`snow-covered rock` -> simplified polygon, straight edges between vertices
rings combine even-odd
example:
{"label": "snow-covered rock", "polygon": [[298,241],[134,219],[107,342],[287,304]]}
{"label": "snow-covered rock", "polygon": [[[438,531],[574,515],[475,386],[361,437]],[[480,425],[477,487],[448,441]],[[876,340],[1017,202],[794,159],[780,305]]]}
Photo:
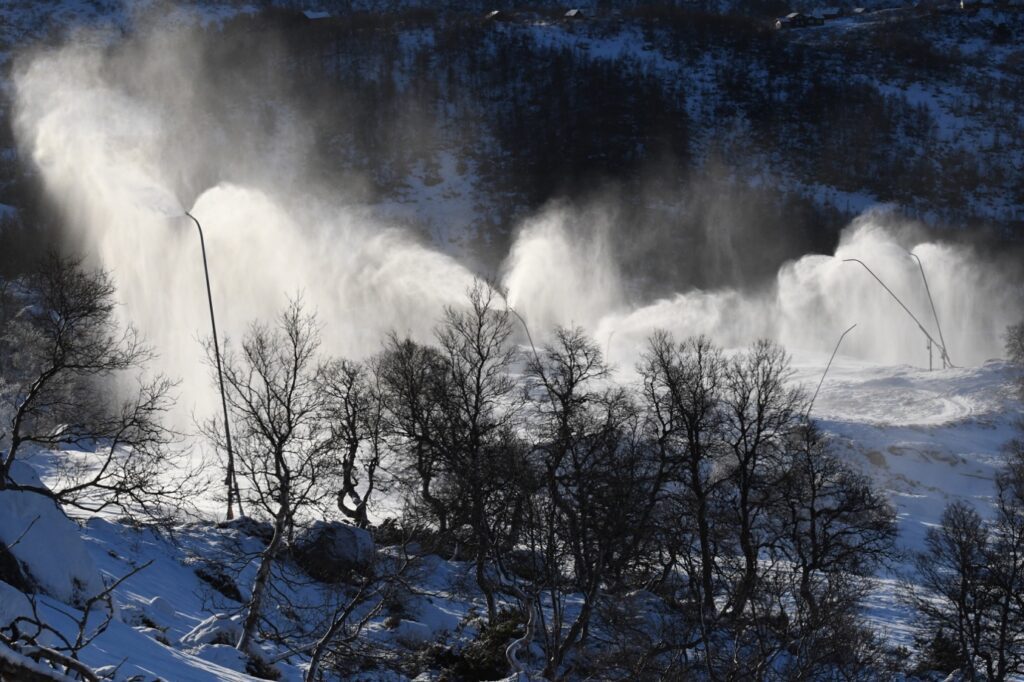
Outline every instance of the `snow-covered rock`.
{"label": "snow-covered rock", "polygon": [[30,603],[26,595],[19,590],[5,582],[0,581],[0,624],[6,624],[11,622],[20,617],[27,617],[31,616],[31,612]]}
{"label": "snow-covered rock", "polygon": [[[79,527],[70,520],[53,500],[40,493],[24,491],[4,490],[0,492],[0,541],[19,563],[25,577],[33,588],[68,604],[79,605],[89,598],[102,592],[106,586],[80,535]],[[23,485],[42,487],[42,483],[30,466],[16,461],[11,472],[13,480]]]}
{"label": "snow-covered rock", "polygon": [[247,516],[241,516],[233,519],[224,521],[217,524],[217,528],[233,531],[238,535],[242,537],[256,538],[265,544],[269,543],[273,535],[273,526],[268,522],[257,520]]}
{"label": "snow-covered rock", "polygon": [[312,578],[326,582],[336,582],[352,571],[361,571],[369,567],[375,557],[375,547],[371,535],[366,531],[343,523],[318,521],[298,537],[295,543],[295,555],[297,563]]}
{"label": "snow-covered rock", "polygon": [[392,631],[392,636],[396,641],[405,646],[412,648],[416,648],[433,641],[434,637],[433,630],[427,624],[417,621],[401,620],[398,624]]}
{"label": "snow-covered rock", "polygon": [[214,644],[232,644],[239,640],[242,630],[239,615],[228,617],[221,614],[216,614],[204,620],[181,639],[182,646],[191,647]]}
{"label": "snow-covered rock", "polygon": [[120,610],[120,617],[123,622],[141,628],[155,630],[163,634],[163,630],[169,627],[177,618],[177,612],[167,599],[160,596],[155,596],[150,599],[140,598],[121,605]]}

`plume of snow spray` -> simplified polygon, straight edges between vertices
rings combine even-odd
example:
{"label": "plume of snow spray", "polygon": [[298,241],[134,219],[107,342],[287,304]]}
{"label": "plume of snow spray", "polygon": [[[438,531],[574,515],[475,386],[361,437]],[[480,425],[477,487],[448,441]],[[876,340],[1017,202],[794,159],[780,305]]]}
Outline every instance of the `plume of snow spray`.
{"label": "plume of snow spray", "polygon": [[[880,363],[928,366],[927,338],[915,322],[861,266],[846,261],[855,257],[865,262],[908,307],[936,341],[940,336],[935,319],[937,315],[950,356],[960,365],[972,365],[1001,355],[1004,329],[1021,315],[1021,287],[1012,285],[1013,278],[985,263],[968,247],[912,239],[910,230],[902,229],[884,212],[867,212],[846,229],[833,256],[809,255],[782,265],[772,286],[753,292],[725,289],[711,291],[693,290],[645,304],[626,305],[614,259],[595,257],[593,241],[567,242],[567,234],[556,219],[534,220],[524,228],[508,260],[506,278],[513,303],[520,300],[530,319],[536,316],[547,329],[553,322],[583,324],[602,344],[607,340],[611,358],[630,366],[653,329],[666,329],[681,337],[704,333],[726,347],[739,347],[763,337],[776,339],[795,352],[828,353],[840,332],[856,322],[859,326],[844,344],[842,353]],[[935,314],[919,266],[911,253],[919,257],[928,277]],[[942,366],[938,347],[931,349],[936,366]]]}
{"label": "plume of snow spray", "polygon": [[[209,335],[201,257],[196,232],[174,195],[168,169],[161,165],[175,143],[167,131],[181,131],[181,121],[172,122],[143,98],[130,96],[103,75],[105,62],[96,49],[75,47],[37,56],[17,74],[17,128],[22,145],[31,153],[51,194],[61,204],[69,224],[116,279],[125,318],[141,329],[160,355],[162,370],[182,378],[185,409],[205,410],[214,404],[198,338]],[[365,209],[319,205],[306,198],[272,194],[264,190],[224,183],[203,192],[189,209],[204,225],[215,306],[222,335],[237,337],[253,319],[268,319],[283,307],[289,297],[299,293],[325,324],[326,351],[360,357],[378,349],[382,335],[390,329],[427,341],[444,304],[461,301],[473,275],[448,256],[421,246],[397,231],[365,218]],[[195,135],[216,135],[196,121],[190,131]]]}
{"label": "plume of snow spray", "polygon": [[564,206],[552,206],[541,214],[525,222],[521,227],[503,268],[503,283],[509,293],[509,303],[542,333],[557,326],[580,326],[593,332],[606,316],[622,308],[624,304],[624,282],[608,243],[608,230],[614,228],[601,216],[587,216],[590,220],[582,219]]}
{"label": "plume of snow spray", "polygon": [[[690,291],[652,302],[633,301],[606,238],[610,221],[557,206],[524,223],[504,265],[503,275],[511,303],[528,319],[540,339],[556,324],[585,326],[621,367],[631,365],[653,329],[667,329],[681,336],[702,333],[731,348],[761,337],[775,338],[793,350],[829,353],[840,330],[858,323],[841,352],[877,362],[926,365],[925,340],[917,327],[864,270],[842,259],[861,258],[936,332],[912,249],[924,263],[951,357],[959,364],[976,363],[1000,354],[1002,329],[1020,315],[1020,292],[963,246],[907,242],[882,214],[866,214],[846,230],[834,256],[810,255],[782,266],[773,285],[757,293],[736,290]],[[156,66],[143,58],[131,88],[124,85],[99,48],[76,45],[36,55],[22,64],[16,77],[18,135],[71,224],[117,281],[126,316],[146,334],[161,355],[162,370],[182,378],[183,408],[208,414],[216,403],[196,337],[208,335],[202,269],[197,238],[172,189],[197,172],[179,150],[182,135],[190,136],[193,148],[217,148],[217,134],[200,116],[190,120],[188,104],[171,108],[154,92],[188,83],[179,49],[160,43]],[[473,274],[455,260],[373,220],[364,208],[312,200],[309,193],[294,192],[299,156],[292,147],[301,136],[282,133],[282,157],[267,158],[263,175],[282,174],[278,188],[221,183],[201,193],[189,209],[205,226],[216,312],[224,335],[236,338],[252,319],[271,317],[297,291],[320,315],[328,352],[358,357],[374,352],[388,329],[426,341],[444,305],[462,301]],[[239,161],[224,157],[226,167]]]}

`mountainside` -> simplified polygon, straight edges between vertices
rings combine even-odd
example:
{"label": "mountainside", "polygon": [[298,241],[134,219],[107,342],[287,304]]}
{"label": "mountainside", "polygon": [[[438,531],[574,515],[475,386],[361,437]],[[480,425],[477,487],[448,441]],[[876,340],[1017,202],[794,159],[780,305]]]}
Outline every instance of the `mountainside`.
{"label": "mountainside", "polygon": [[[309,20],[298,10],[222,4],[178,5],[159,21],[160,9],[71,3],[6,3],[0,29],[8,66],[22,43],[112,21],[119,31],[159,24],[159,40],[191,42],[202,68],[187,95],[195,111],[226,132],[222,142],[232,165],[217,164],[218,149],[190,149],[183,130],[181,154],[211,158],[205,176],[180,178],[179,194],[187,198],[214,180],[268,182],[259,160],[277,152],[275,145],[232,138],[238,129],[290,130],[297,122],[308,154],[302,164],[329,188],[378,207],[380,213],[423,232],[435,242],[492,268],[503,253],[517,223],[551,199],[567,198],[582,204],[611,198],[622,225],[616,236],[629,265],[643,264],[652,288],[730,284],[738,271],[751,282],[773,273],[783,259],[833,246],[839,228],[864,209],[883,202],[948,230],[987,229],[1002,238],[1018,238],[1021,223],[1024,107],[1018,84],[1024,58],[1014,38],[1024,33],[1024,14],[1011,7],[968,12],[903,8],[878,9],[825,22],[824,26],[773,31],[768,17],[651,5],[586,10],[579,19],[565,19],[559,7],[505,11],[490,20],[476,8],[458,11],[405,7],[374,13],[330,7],[325,18]],[[9,136],[0,186],[0,203],[38,212],[38,189]],[[772,246],[756,258],[730,253],[734,266],[717,272],[699,255],[717,247],[712,228],[737,243],[769,235]],[[109,35],[113,53],[128,56],[141,47],[130,32],[126,43]],[[218,65],[230,64],[232,77],[218,81]],[[666,248],[676,256],[670,264],[655,257]]]}

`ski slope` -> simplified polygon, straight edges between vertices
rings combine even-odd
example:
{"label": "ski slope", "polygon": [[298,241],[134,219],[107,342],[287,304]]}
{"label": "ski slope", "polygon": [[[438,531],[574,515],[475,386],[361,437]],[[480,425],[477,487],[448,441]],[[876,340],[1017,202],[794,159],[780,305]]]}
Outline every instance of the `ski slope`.
{"label": "ski slope", "polygon": [[[927,527],[937,522],[945,505],[956,498],[971,502],[985,515],[993,492],[993,476],[1004,460],[1004,445],[1014,437],[1021,406],[1013,395],[1013,368],[1003,361],[991,360],[977,367],[928,370],[905,366],[886,367],[837,356],[811,412],[850,461],[860,466],[889,495],[899,514],[902,542],[908,549],[919,548]],[[795,360],[796,379],[813,388],[821,374],[821,366],[816,357]]]}

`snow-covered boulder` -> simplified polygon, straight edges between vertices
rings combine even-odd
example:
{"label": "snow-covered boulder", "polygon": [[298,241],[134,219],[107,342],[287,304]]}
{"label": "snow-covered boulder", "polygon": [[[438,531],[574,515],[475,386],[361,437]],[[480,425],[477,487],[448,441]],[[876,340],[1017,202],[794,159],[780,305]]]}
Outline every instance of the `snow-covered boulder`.
{"label": "snow-covered boulder", "polygon": [[[80,530],[50,497],[35,492],[4,490],[0,492],[0,542],[19,565],[23,576],[33,590],[41,592],[67,604],[80,605],[87,599],[100,593],[105,589],[105,584],[80,535]],[[42,488],[42,484],[31,467],[16,461],[11,472],[16,483]]]}
{"label": "snow-covered boulder", "polygon": [[148,606],[147,613],[153,620],[163,623],[171,620],[177,615],[174,607],[168,600],[158,594],[147,601]]}
{"label": "snow-covered boulder", "polygon": [[405,646],[411,648],[418,648],[433,641],[434,633],[432,629],[427,624],[415,621],[405,620],[401,620],[392,631],[392,636],[396,641]]}
{"label": "snow-covered boulder", "polygon": [[171,626],[177,618],[177,612],[168,600],[158,595],[150,599],[138,598],[121,605],[119,612],[121,621],[138,628],[156,629],[161,632]]}
{"label": "snow-covered boulder", "polygon": [[343,579],[352,571],[363,571],[369,568],[375,557],[375,546],[371,535],[367,531],[343,523],[318,521],[297,537],[294,547],[294,555],[297,563],[310,577],[325,582],[336,582]]}
{"label": "snow-covered boulder", "polygon": [[273,525],[268,522],[257,520],[247,516],[240,516],[233,519],[221,522],[216,525],[219,529],[231,531],[237,535],[243,537],[255,538],[261,541],[265,545],[271,541],[273,534]]}
{"label": "snow-covered boulder", "polygon": [[505,559],[505,567],[514,575],[532,581],[537,581],[544,577],[547,571],[547,561],[541,552],[525,548],[513,548]]}
{"label": "snow-covered boulder", "polygon": [[10,623],[20,617],[32,617],[31,605],[26,595],[19,590],[3,581],[0,581],[0,626]]}
{"label": "snow-covered boulder", "polygon": [[199,647],[203,645],[218,644],[232,645],[238,641],[241,635],[242,629],[239,616],[227,616],[218,614],[204,620],[181,638],[181,644],[186,647]]}

